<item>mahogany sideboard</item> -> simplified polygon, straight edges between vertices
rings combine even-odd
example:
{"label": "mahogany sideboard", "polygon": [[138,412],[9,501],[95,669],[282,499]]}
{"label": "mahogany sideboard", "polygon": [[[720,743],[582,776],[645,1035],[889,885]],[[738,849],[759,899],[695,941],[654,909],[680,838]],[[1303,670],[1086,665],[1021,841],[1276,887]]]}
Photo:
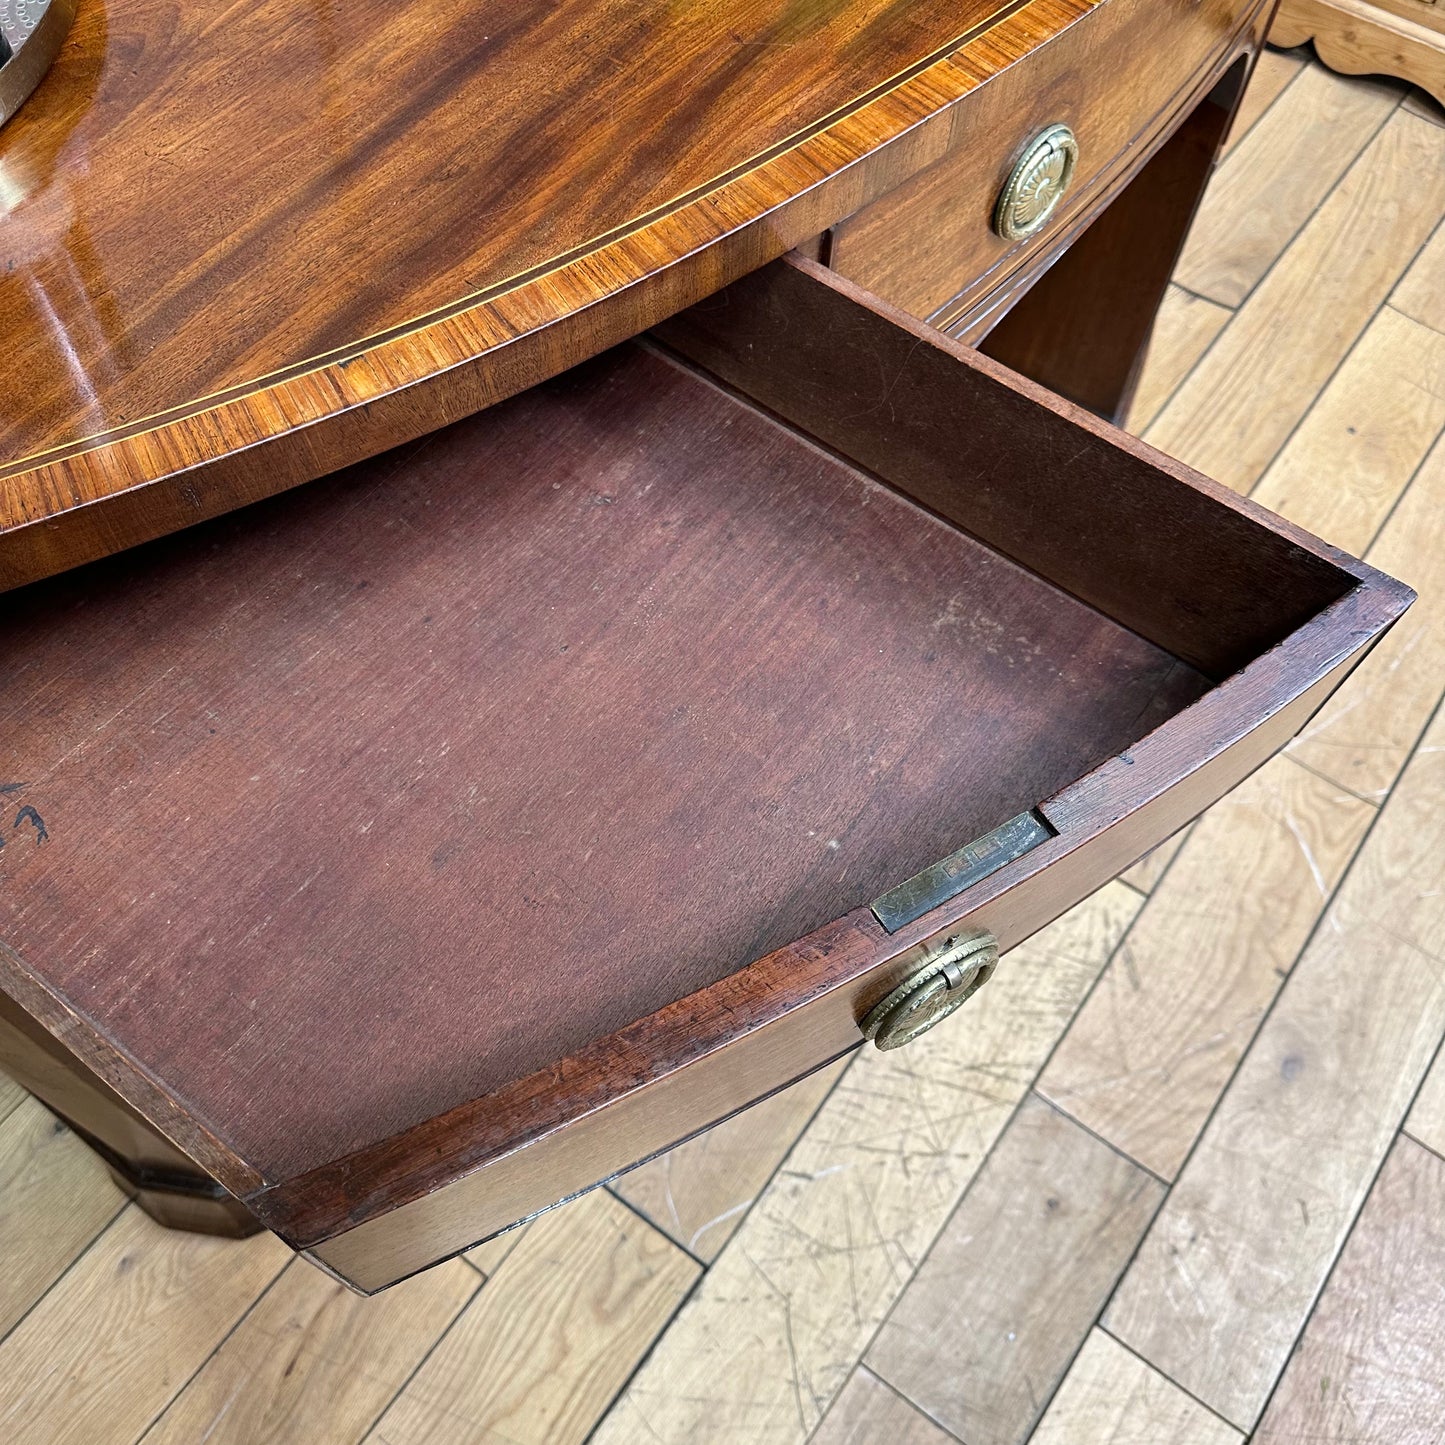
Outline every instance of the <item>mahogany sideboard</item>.
{"label": "mahogany sideboard", "polygon": [[0,571],[5,724],[0,779],[0,1063],[87,1139],[142,1208],[172,1226],[238,1233],[265,1226],[356,1289],[377,1290],[627,1168],[859,1046],[900,1043],[968,997],[1005,953],[1193,817],[1282,746],[1411,600],[1409,590],[1117,431],[1168,275],[1270,16],[1258,0],[713,0],[347,7],[83,0],[58,65],[0,137]]}

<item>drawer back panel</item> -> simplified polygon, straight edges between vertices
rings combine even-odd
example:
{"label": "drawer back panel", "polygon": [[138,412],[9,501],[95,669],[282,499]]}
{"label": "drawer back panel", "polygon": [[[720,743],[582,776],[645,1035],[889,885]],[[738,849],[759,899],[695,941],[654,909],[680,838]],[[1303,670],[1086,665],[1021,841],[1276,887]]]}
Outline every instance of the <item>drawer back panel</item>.
{"label": "drawer back panel", "polygon": [[1009,556],[1216,679],[1227,676],[1348,591],[1355,578],[1277,519],[1261,528],[1261,510],[1008,370],[913,320],[813,262],[789,259],[758,272],[658,329],[657,336],[738,389]]}

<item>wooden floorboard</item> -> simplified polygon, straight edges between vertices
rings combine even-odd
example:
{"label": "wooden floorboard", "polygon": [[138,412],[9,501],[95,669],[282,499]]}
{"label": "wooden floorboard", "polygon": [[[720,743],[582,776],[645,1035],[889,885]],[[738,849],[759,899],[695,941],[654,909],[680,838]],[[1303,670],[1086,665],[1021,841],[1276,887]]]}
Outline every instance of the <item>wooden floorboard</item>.
{"label": "wooden floorboard", "polygon": [[1260,55],[1245,94],[1241,101],[1223,152],[1228,155],[1245,139],[1282,93],[1307,67],[1307,52],[1303,48],[1293,51],[1265,49]]}
{"label": "wooden floorboard", "polygon": [[1373,1188],[1356,1227],[1255,1437],[1256,1445],[1312,1445],[1321,1441],[1349,1441],[1353,1445],[1436,1445],[1445,1415],[1445,1372],[1440,1368],[1441,1342],[1445,1337],[1445,1161],[1406,1138],[1399,1139]]}
{"label": "wooden floorboard", "polygon": [[0,1124],[0,1244],[6,1260],[0,1274],[0,1340],[30,1310],[94,1238],[119,1214],[123,1202],[94,1153],[37,1102],[26,1097]]}
{"label": "wooden floorboard", "polygon": [[301,1261],[294,1261],[238,1325],[145,1436],[145,1445],[249,1445],[259,1441],[294,1441],[312,1445],[356,1445],[483,1283],[479,1274],[458,1261],[445,1264],[368,1301]]}
{"label": "wooden floorboard", "polygon": [[1143,431],[1162,409],[1232,317],[1233,310],[1171,284],[1166,293],[1156,319],[1145,368],[1130,406],[1129,426],[1132,431]]}
{"label": "wooden floorboard", "polygon": [[1157,846],[1120,876],[1127,884],[1148,895],[1159,884],[1186,841],[1194,825],[1190,825],[1165,842]]}
{"label": "wooden floorboard", "polygon": [[283,1269],[290,1256],[283,1244],[267,1234],[240,1241],[182,1235],[159,1228],[134,1208],[127,1208],[0,1344],[0,1440],[51,1445],[127,1445],[141,1437]]}
{"label": "wooden floorboard", "polygon": [[887,1386],[863,1366],[859,1366],[853,1373],[811,1439],[810,1445],[877,1445],[880,1441],[893,1445],[954,1445],[956,1438],[931,1421],[912,1404]]}
{"label": "wooden floorboard", "polygon": [[24,1090],[17,1084],[4,1075],[0,1075],[0,1122],[5,1119],[27,1096]]}
{"label": "wooden floorboard", "polygon": [[1132,1255],[1163,1196],[1166,1186],[1032,1094],[1010,1124],[992,1155],[887,1319],[864,1359],[870,1369],[970,1445],[1019,1445],[1026,1440]]}
{"label": "wooden floorboard", "polygon": [[1289,754],[1368,801],[1379,802],[1388,794],[1439,699],[1445,682],[1445,442],[1442,438],[1433,448],[1367,554],[1368,560],[1417,588],[1418,600],[1290,746]]}
{"label": "wooden floorboard", "polygon": [[1171,1381],[1097,1329],[1086,1340],[1072,1369],[1032,1438],[1035,1445],[1240,1445],[1244,1437],[1178,1388]]}
{"label": "wooden floorboard", "polygon": [[605,1191],[595,1191],[537,1220],[367,1435],[368,1445],[468,1445],[472,1442],[506,1441],[513,1445],[576,1445],[584,1439],[693,1285],[699,1266],[666,1237]]}
{"label": "wooden floorboard", "polygon": [[1130,420],[1153,441],[1418,587],[1422,598],[1288,753],[1043,936],[1013,953],[966,1014],[899,1055],[861,1054],[615,1182],[371,1301],[351,1296],[267,1237],[239,1243],[166,1233],[126,1205],[87,1149],[13,1085],[0,1081],[0,1445],[549,1445],[737,1442],[741,1445],[1243,1445],[1439,1445],[1445,1429],[1445,716],[1445,111],[1415,91],[1328,74],[1305,51],[1264,55],[1162,312]]}
{"label": "wooden floorboard", "polygon": [[1436,226],[1445,203],[1445,130],[1397,110],[1383,125],[1258,285],[1147,433],[1147,440],[1242,492],[1253,487]]}
{"label": "wooden floorboard", "polygon": [[1295,235],[1326,198],[1365,145],[1399,103],[1405,88],[1393,82],[1345,80],[1318,67],[1305,67],[1225,157],[1214,180],[1211,202],[1193,229],[1175,273],[1177,282],[1196,294],[1229,308],[1240,306]]}
{"label": "wooden floorboard", "polygon": [[1163,1179],[1174,1179],[1374,817],[1373,807],[1283,756],[1275,759],[1202,818],[1040,1079],[1042,1094]]}
{"label": "wooden floorboard", "polygon": [[1253,499],[1341,547],[1361,555],[1368,549],[1445,425],[1445,336],[1388,305],[1376,314],[1253,491]]}
{"label": "wooden floorboard", "polygon": [[1158,1216],[1103,1319],[1111,1333],[1242,1430],[1253,1428],[1445,1032],[1445,807],[1445,713],[1441,715],[1390,797]]}
{"label": "wooden floorboard", "polygon": [[741,1224],[744,1215],[847,1066],[846,1059],[824,1069],[615,1181],[614,1191],[696,1257],[710,1263]]}

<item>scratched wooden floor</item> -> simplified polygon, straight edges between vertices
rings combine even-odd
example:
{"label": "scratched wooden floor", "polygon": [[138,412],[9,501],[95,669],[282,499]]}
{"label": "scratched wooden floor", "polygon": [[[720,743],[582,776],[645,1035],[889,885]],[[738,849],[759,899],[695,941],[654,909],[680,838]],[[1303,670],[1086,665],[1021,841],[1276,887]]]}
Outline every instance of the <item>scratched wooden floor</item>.
{"label": "scratched wooden floor", "polygon": [[1340,80],[1296,55],[1267,55],[1165,309],[1133,425],[1158,444],[1416,585],[1423,599],[1303,738],[1187,832],[1015,953],[965,1015],[897,1056],[869,1051],[517,1234],[367,1302],[351,1297],[267,1237],[238,1245],[165,1233],[124,1207],[87,1153],[34,1102],[0,1082],[0,1432],[6,1445],[466,1445],[470,1442],[898,1442],[902,1445],[1230,1445],[1230,1441],[1431,1443],[1445,1438],[1445,998],[1445,345],[1445,116],[1395,84]]}

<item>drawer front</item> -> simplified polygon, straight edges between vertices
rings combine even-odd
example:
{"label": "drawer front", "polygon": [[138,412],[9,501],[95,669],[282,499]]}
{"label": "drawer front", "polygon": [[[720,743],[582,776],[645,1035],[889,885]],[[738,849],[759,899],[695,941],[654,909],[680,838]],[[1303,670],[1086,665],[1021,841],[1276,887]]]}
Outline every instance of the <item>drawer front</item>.
{"label": "drawer front", "polygon": [[[958,104],[952,148],[939,162],[834,229],[830,263],[837,271],[914,315],[944,325],[961,309],[954,299],[984,291],[1049,248],[1084,217],[1100,210],[1143,160],[1150,140],[1166,131],[1171,120],[1230,55],[1246,17],[1259,12],[1258,0],[1102,0],[1096,9]],[[1057,124],[1069,127],[1077,142],[1077,159],[1064,196],[1040,230],[1019,240],[1005,240],[994,227],[998,199],[1035,139]]]}

